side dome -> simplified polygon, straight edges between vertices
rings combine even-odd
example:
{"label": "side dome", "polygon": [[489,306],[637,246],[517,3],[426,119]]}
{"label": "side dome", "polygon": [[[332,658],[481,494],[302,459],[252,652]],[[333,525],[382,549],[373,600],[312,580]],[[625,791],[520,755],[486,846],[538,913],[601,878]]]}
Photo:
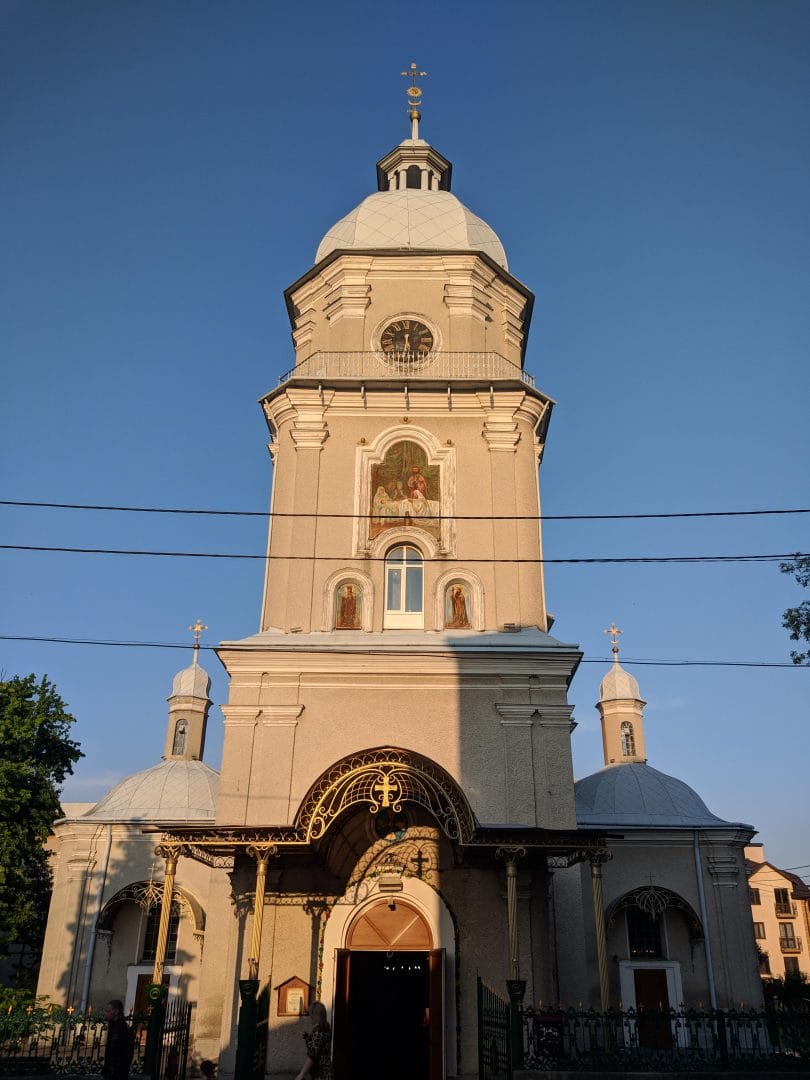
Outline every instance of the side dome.
{"label": "side dome", "polygon": [[405,249],[483,252],[504,269],[508,269],[505,251],[497,235],[489,225],[470,211],[450,191],[407,189],[382,191],[369,196],[327,232],[316,251],[316,264],[335,250]]}
{"label": "side dome", "polygon": [[126,778],[117,784],[83,817],[105,821],[132,822],[208,821],[214,818],[219,773],[200,760],[166,760]]}
{"label": "side dome", "polygon": [[575,793],[577,824],[584,826],[638,828],[700,828],[723,827],[731,824],[711,813],[697,793],[684,782],[642,763],[629,763],[611,766],[575,782]]}

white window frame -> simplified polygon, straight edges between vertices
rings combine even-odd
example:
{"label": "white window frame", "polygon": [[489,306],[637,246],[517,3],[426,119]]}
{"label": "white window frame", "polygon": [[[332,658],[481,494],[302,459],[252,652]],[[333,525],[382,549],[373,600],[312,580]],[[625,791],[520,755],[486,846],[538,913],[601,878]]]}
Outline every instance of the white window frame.
{"label": "white window frame", "polygon": [[[424,629],[425,566],[422,551],[412,543],[400,542],[390,549],[386,555],[384,566],[384,629]],[[421,575],[421,587],[420,610],[410,612],[403,610],[406,596],[408,571],[418,569]],[[396,568],[401,571],[400,590],[400,608],[389,609],[389,571]],[[407,561],[407,553],[410,549],[419,557],[419,562]],[[400,548],[403,552],[401,559],[396,562],[391,561],[391,555]]]}

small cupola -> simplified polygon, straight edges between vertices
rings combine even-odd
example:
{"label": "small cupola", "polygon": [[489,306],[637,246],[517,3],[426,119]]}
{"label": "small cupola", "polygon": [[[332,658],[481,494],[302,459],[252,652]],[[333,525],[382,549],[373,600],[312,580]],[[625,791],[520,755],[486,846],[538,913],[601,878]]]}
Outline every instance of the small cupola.
{"label": "small cupola", "polygon": [[646,764],[643,725],[643,708],[646,703],[641,697],[637,680],[619,665],[618,635],[624,633],[613,624],[604,632],[611,635],[613,665],[600,683],[600,699],[597,706],[601,719],[604,759],[605,765],[636,763]]}
{"label": "small cupola", "polygon": [[211,705],[210,694],[211,681],[209,675],[199,664],[199,639],[203,630],[208,629],[198,619],[189,629],[194,633],[193,662],[174,676],[171,694],[168,699],[169,711],[163,760],[201,760],[204,750],[208,713]]}
{"label": "small cupola", "polygon": [[403,141],[377,163],[377,182],[379,192],[402,190],[450,191],[452,166],[448,160],[419,136],[420,111],[422,91],[416,80],[425,76],[427,72],[419,71],[416,63],[411,63],[409,70],[400,74],[412,80],[406,91],[409,107],[408,112],[411,123],[411,138]]}

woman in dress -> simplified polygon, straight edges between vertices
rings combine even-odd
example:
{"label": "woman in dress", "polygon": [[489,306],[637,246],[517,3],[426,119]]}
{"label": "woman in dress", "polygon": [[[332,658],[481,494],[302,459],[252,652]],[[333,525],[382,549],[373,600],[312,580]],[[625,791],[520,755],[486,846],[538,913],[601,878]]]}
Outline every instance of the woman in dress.
{"label": "woman in dress", "polygon": [[296,1075],[295,1080],[332,1080],[331,1055],[331,1031],[325,1007],[320,1001],[313,1001],[309,1010],[309,1015],[313,1025],[311,1031],[303,1034],[307,1052],[307,1056],[300,1070]]}

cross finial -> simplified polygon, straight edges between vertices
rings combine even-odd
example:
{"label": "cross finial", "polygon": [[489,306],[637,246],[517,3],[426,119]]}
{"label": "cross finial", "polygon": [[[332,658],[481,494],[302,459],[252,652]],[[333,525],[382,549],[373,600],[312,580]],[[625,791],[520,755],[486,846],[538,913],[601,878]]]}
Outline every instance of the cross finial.
{"label": "cross finial", "polygon": [[611,635],[611,639],[612,651],[614,655],[614,659],[618,662],[619,644],[618,646],[619,635],[623,634],[624,631],[618,628],[613,621],[608,629],[603,630],[603,633]]}
{"label": "cross finial", "polygon": [[422,89],[416,85],[416,79],[427,76],[428,72],[419,70],[417,63],[411,62],[409,70],[399,73],[405,77],[411,78],[412,84],[406,90],[409,107],[409,116],[412,122],[412,138],[415,142],[418,138],[418,126],[421,116],[419,109],[421,103]]}
{"label": "cross finial", "polygon": [[199,641],[202,632],[209,628],[201,622],[201,621],[198,617],[193,625],[187,627],[194,634],[194,662],[196,663],[199,650]]}

